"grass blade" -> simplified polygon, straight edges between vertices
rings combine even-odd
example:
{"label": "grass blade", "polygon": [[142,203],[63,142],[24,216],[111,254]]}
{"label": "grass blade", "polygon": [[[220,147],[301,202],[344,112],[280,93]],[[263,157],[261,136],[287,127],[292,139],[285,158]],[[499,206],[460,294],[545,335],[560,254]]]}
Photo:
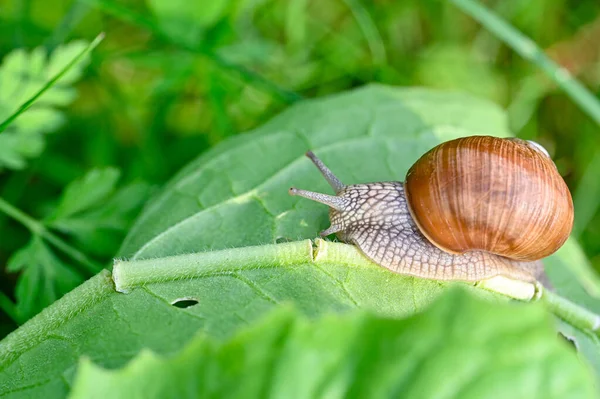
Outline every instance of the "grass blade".
{"label": "grass blade", "polygon": [[351,11],[368,44],[372,57],[374,65],[384,65],[386,62],[386,53],[385,46],[375,23],[369,13],[359,0],[343,0]]}
{"label": "grass blade", "polygon": [[449,0],[454,4],[477,21],[524,58],[532,62],[542,70],[578,104],[596,123],[600,125],[600,103],[594,94],[573,77],[568,71],[557,64],[551,59],[529,38],[513,27],[508,23],[480,4],[472,0]]}
{"label": "grass blade", "polygon": [[104,38],[104,34],[101,33],[79,54],[51,79],[36,93],[28,100],[20,106],[18,110],[8,117],[5,121],[0,124],[0,133],[4,131],[15,119],[33,105],[37,99],[45,93],[49,89],[63,76],[67,73],[69,69],[79,62],[79,61],[96,47]]}

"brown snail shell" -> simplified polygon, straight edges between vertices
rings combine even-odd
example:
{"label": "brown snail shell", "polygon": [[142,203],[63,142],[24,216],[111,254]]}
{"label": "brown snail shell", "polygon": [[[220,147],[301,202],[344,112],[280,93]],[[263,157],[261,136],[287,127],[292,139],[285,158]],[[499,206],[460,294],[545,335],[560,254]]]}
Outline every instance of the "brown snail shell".
{"label": "brown snail shell", "polygon": [[517,139],[505,139],[487,136],[473,136],[454,140],[440,144],[423,155],[408,171],[405,183],[407,198],[411,214],[423,234],[434,244],[447,252],[458,253],[480,250],[515,259],[528,261],[541,259],[553,253],[564,244],[572,229],[574,216],[572,199],[568,188],[548,155],[526,141]]}

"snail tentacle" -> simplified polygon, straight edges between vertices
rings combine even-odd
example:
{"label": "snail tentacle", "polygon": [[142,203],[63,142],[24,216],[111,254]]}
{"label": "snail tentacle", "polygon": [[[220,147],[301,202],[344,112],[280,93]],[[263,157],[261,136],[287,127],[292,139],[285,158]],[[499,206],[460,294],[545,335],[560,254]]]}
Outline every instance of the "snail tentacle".
{"label": "snail tentacle", "polygon": [[317,167],[326,180],[334,190],[337,195],[345,186],[333,173],[312,151],[307,151],[306,155]]}
{"label": "snail tentacle", "polygon": [[345,200],[341,197],[324,194],[305,190],[299,189],[293,187],[289,189],[289,194],[293,196],[299,196],[327,205],[332,208],[340,211],[344,210],[345,204]]}

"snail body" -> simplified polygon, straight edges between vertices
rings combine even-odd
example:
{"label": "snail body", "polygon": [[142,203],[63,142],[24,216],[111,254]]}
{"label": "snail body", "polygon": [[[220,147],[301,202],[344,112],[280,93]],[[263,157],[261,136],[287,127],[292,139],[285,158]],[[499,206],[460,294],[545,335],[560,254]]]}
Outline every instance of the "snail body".
{"label": "snail body", "polygon": [[306,155],[312,160],[335,191],[333,196],[292,188],[289,193],[329,205],[331,226],[320,234],[324,236],[336,233],[340,240],[354,244],[372,261],[395,272],[433,279],[475,281],[501,276],[524,281],[536,281],[543,273],[542,258],[556,251],[568,239],[573,223],[573,205],[568,189],[549,156],[539,145],[517,139],[504,139],[487,136],[473,136],[443,143],[426,153],[410,168],[405,181],[344,185],[311,151]]}

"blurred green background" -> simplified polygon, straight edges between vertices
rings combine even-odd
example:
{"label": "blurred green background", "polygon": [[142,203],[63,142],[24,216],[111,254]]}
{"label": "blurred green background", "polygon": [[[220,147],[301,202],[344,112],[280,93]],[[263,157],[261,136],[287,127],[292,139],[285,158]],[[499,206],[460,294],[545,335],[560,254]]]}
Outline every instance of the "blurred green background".
{"label": "blurred green background", "polygon": [[[575,234],[596,269],[600,270],[600,140],[598,125],[532,63],[522,58],[453,4],[443,1],[290,0],[286,1],[250,0],[123,0],[0,0],[0,119],[4,119],[52,75],[53,60],[70,60],[84,45],[74,40],[91,41],[102,31],[106,39],[90,54],[89,62],[60,83],[21,122],[0,135],[0,160],[0,199],[33,218],[35,223],[24,224],[24,217],[8,217],[6,206],[0,215],[0,336],[10,331],[101,267],[109,265],[132,221],[150,195],[187,162],[228,137],[255,128],[295,101],[339,92],[371,82],[464,91],[492,100],[507,110],[512,130],[520,137],[539,141],[549,150],[572,191],[576,208]],[[494,13],[534,40],[550,56],[596,94],[600,89],[600,2],[592,0],[506,0],[484,2]]]}

